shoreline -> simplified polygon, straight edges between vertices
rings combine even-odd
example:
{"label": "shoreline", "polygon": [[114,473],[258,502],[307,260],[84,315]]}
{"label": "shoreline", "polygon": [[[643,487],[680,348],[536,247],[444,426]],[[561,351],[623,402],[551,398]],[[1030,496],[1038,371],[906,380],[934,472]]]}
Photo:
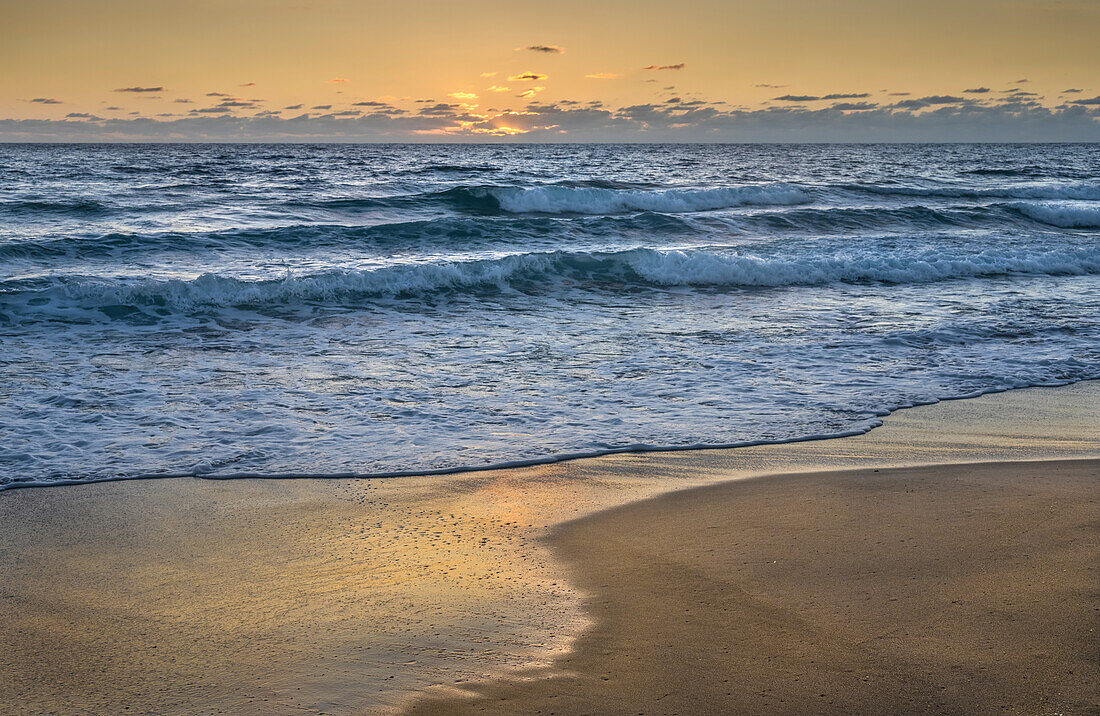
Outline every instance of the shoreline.
{"label": "shoreline", "polygon": [[431,477],[349,480],[126,480],[70,486],[67,490],[17,490],[1,497],[0,598],[10,618],[0,625],[0,670],[12,678],[0,681],[0,700],[26,704],[25,714],[106,711],[203,713],[221,708],[244,714],[301,709],[332,713],[388,713],[399,709],[435,685],[477,683],[555,661],[592,628],[580,594],[544,539],[556,525],[663,493],[766,474],[854,469],[871,466],[1100,456],[1100,382],[1091,381],[1053,390],[1022,389],[894,412],[874,431],[850,438],[734,449],[615,455],[527,468]]}
{"label": "shoreline", "polygon": [[201,473],[150,473],[125,476],[94,478],[69,478],[45,482],[30,481],[0,484],[0,492],[17,489],[60,487],[123,481],[191,478],[209,480],[364,480],[418,477],[441,477],[507,470],[516,470],[619,455],[640,455],[685,452],[742,450],[746,448],[770,447],[837,440],[865,435],[885,425],[883,420],[901,411],[959,401],[973,400],[985,396],[1020,391],[1066,388],[1083,383],[1100,382],[1100,377],[1084,377],[1058,383],[1020,386],[982,390],[973,393],[902,405],[880,414],[870,427],[830,433],[817,434],[787,439],[757,440],[719,444],[700,443],[689,445],[630,445],[591,451],[566,453],[524,460],[507,461],[485,465],[461,466],[433,469],[367,473],[310,473],[306,472],[205,474]]}

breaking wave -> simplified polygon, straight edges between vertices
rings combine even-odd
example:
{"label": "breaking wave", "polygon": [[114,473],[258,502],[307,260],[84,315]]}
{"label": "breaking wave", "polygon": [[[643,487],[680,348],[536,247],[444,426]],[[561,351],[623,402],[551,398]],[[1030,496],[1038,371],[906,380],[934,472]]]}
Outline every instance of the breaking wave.
{"label": "breaking wave", "polygon": [[320,302],[346,303],[373,297],[412,298],[447,292],[517,291],[541,294],[563,289],[628,291],[681,286],[739,289],[821,285],[846,282],[923,283],[954,279],[1019,275],[1075,275],[1100,273],[1100,246],[1074,250],[962,251],[932,250],[887,256],[851,252],[828,255],[764,256],[710,249],[672,250],[634,249],[616,252],[555,252],[517,254],[494,259],[399,265],[370,270],[332,270],[271,280],[249,280],[208,273],[191,280],[150,280],[53,278],[51,286],[37,282],[0,284],[12,308],[17,311],[15,296],[34,299],[18,303],[33,314],[51,310],[49,306],[112,307],[108,315],[128,315],[122,307],[148,307],[187,311],[229,306],[256,306]]}

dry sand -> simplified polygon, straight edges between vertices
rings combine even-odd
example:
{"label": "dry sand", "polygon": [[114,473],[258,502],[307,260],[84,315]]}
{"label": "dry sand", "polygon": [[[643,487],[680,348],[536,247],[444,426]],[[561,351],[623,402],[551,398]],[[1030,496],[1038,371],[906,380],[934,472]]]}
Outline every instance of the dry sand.
{"label": "dry sand", "polygon": [[591,595],[587,603],[596,623],[554,667],[468,687],[467,693],[425,698],[409,711],[415,714],[813,714],[954,713],[1089,714],[1100,708],[1100,461],[1052,461],[870,470],[760,478],[680,492],[615,509],[558,527],[550,539],[557,553],[571,564],[576,582]]}
{"label": "dry sand", "polygon": [[[600,609],[589,610],[572,583],[579,563],[556,559],[544,538],[555,524],[673,490],[768,473],[941,462],[1100,457],[1100,384],[1094,382],[1056,389],[1031,389],[899,411],[869,435],[837,440],[745,449],[612,456],[528,469],[389,480],[216,481],[186,478],[0,492],[0,714],[97,714],[108,713],[356,714],[393,711],[430,685],[479,683],[510,670],[551,668],[589,626],[602,630]],[[812,516],[813,510],[790,508],[790,520]]]}

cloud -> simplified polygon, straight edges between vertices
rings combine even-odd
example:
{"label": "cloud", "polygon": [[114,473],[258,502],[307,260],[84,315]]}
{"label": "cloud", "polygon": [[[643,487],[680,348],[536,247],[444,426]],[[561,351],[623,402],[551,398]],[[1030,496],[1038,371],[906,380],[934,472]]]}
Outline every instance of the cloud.
{"label": "cloud", "polygon": [[374,107],[388,107],[392,106],[385,102],[372,100],[368,101],[361,101],[352,103],[353,106]]}
{"label": "cloud", "polygon": [[913,93],[909,92],[905,92],[897,91],[895,92],[888,92],[889,96],[909,96]]}
{"label": "cloud", "polygon": [[318,110],[328,110],[332,108],[332,104],[328,104],[324,105],[317,105],[312,107],[311,109]]}
{"label": "cloud", "polygon": [[183,98],[173,100],[174,103],[186,104],[190,104],[193,103],[192,100]]}
{"label": "cloud", "polygon": [[463,92],[458,92],[448,93],[448,96],[456,99],[464,101],[471,100],[475,100],[480,97],[475,93],[467,92]]}
{"label": "cloud", "polygon": [[816,101],[822,99],[820,96],[800,95],[791,95],[790,94],[772,98],[777,101],[796,102]]}
{"label": "cloud", "polygon": [[296,110],[300,109],[305,105],[301,104],[296,104],[294,105],[286,106],[282,109],[289,110]]}
{"label": "cloud", "polygon": [[326,79],[326,83],[346,83],[350,81],[346,78],[337,77],[327,80]]}
{"label": "cloud", "polygon": [[1019,84],[1028,83],[1030,79],[1024,78],[1023,78],[1016,81],[1015,84]]}
{"label": "cloud", "polygon": [[53,98],[34,98],[28,101],[32,103],[51,105],[63,104],[64,102],[60,100]]}
{"label": "cloud", "polygon": [[644,67],[641,69],[650,71],[669,70],[680,70],[686,67],[686,63],[677,63],[679,64],[661,65],[662,66],[652,65]]}
{"label": "cloud", "polygon": [[226,100],[219,103],[218,107],[237,108],[243,108],[245,107],[250,108],[255,106],[255,102],[250,101],[230,100]]}
{"label": "cloud", "polygon": [[117,106],[109,106],[105,108],[107,110],[118,111],[122,110],[122,108]]}
{"label": "cloud", "polygon": [[508,77],[508,81],[538,81],[547,79],[547,75],[545,75],[533,72],[525,72],[520,74],[514,75]]}
{"label": "cloud", "polygon": [[229,97],[232,96],[226,93],[216,92],[209,92],[204,95],[210,97]]}
{"label": "cloud", "polygon": [[825,100],[850,99],[860,99],[870,97],[870,93],[864,92],[862,93],[836,93],[824,95],[821,99]]}
{"label": "cloud", "polygon": [[545,87],[539,86],[535,86],[520,93],[515,97],[521,98],[525,98],[533,96],[536,94],[545,90]]}
{"label": "cloud", "polygon": [[66,118],[74,118],[89,119],[98,120],[102,118],[89,113],[79,112],[73,112],[66,114]]}
{"label": "cloud", "polygon": [[256,83],[254,82],[248,82],[237,85],[240,87],[251,87],[256,85]]}
{"label": "cloud", "polygon": [[132,87],[118,88],[114,90],[114,92],[137,93],[155,93],[164,92],[165,88],[162,86],[148,87],[134,86]]}
{"label": "cloud", "polygon": [[441,103],[437,103],[429,107],[422,107],[419,112],[420,115],[427,116],[435,116],[452,114],[460,110],[461,106],[457,104]]}
{"label": "cloud", "polygon": [[1081,93],[1085,90],[1078,88],[1071,88],[1063,90],[1063,93]]}
{"label": "cloud", "polygon": [[990,88],[982,86],[984,87],[970,88],[962,91],[966,94],[985,94],[991,92]]}
{"label": "cloud", "polygon": [[515,49],[520,50],[524,50],[547,54],[560,54],[564,52],[564,49],[559,46],[553,45],[532,45]]}
{"label": "cloud", "polygon": [[241,117],[224,107],[211,107],[166,119],[139,116],[93,121],[78,117],[50,120],[0,119],[0,141],[418,141],[493,141],[497,138],[514,141],[761,142],[812,141],[816,142],[975,141],[1100,141],[1100,97],[1078,100],[1089,104],[1045,108],[1034,101],[1006,97],[1007,103],[993,105],[967,100],[932,105],[932,100],[949,97],[934,95],[918,99],[930,104],[913,110],[864,102],[841,102],[819,109],[785,103],[759,109],[722,108],[722,104],[695,99],[612,108],[594,102],[525,103],[524,110],[471,113],[459,103],[422,106],[420,114],[392,115],[386,111],[369,114],[314,113],[285,118],[259,114]]}
{"label": "cloud", "polygon": [[485,78],[494,77],[499,73],[495,71],[493,72],[482,72],[479,77]]}
{"label": "cloud", "polygon": [[607,80],[616,79],[620,77],[620,75],[616,73],[595,73],[591,74],[584,75],[584,77],[590,79],[594,79]]}
{"label": "cloud", "polygon": [[909,110],[920,109],[932,106],[951,104],[967,101],[961,97],[945,95],[932,95],[919,98],[904,100],[898,102],[891,106],[896,108]]}
{"label": "cloud", "polygon": [[754,86],[757,88],[780,89],[789,87],[789,85],[783,84],[775,84],[761,83]]}
{"label": "cloud", "polygon": [[1069,103],[1073,105],[1084,106],[1095,106],[1100,105],[1100,95],[1092,98],[1073,101]]}
{"label": "cloud", "polygon": [[831,109],[841,111],[864,111],[878,108],[878,104],[870,102],[858,102],[854,103],[850,102],[844,102],[840,103],[835,103],[829,108]]}
{"label": "cloud", "polygon": [[489,87],[488,86],[487,91],[499,93],[511,91],[510,87],[504,86],[493,85]]}

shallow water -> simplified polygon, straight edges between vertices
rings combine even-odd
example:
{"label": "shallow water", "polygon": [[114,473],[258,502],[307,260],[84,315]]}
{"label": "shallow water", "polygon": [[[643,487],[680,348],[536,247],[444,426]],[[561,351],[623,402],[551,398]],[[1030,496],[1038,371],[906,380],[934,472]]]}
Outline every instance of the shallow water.
{"label": "shallow water", "polygon": [[1100,377],[1100,151],[1097,145],[718,146],[714,145],[412,146],[253,145],[5,146],[0,157],[0,486],[160,474],[393,473],[485,466],[634,447],[733,444],[865,431],[897,407],[996,390]]}

